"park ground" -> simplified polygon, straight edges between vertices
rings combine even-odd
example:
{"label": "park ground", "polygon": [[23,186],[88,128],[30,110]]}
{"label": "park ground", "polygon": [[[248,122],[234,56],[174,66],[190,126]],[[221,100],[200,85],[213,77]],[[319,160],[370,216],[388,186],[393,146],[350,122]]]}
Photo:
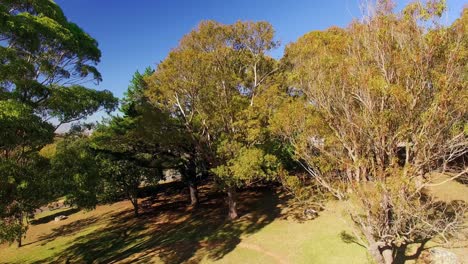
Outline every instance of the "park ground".
{"label": "park ground", "polygon": [[[226,220],[226,208],[223,194],[207,184],[200,187],[201,204],[199,208],[194,209],[187,206],[187,198],[185,194],[180,194],[182,186],[175,184],[166,184],[158,187],[157,194],[142,199],[146,205],[140,217],[135,218],[129,201],[123,201],[108,205],[102,205],[91,211],[82,211],[72,208],[64,208],[38,214],[30,226],[23,247],[0,245],[0,263],[196,263],[368,263],[372,263],[363,245],[343,238],[352,233],[352,224],[343,211],[344,204],[334,201],[328,202],[317,218],[303,222],[290,216],[287,196],[279,188],[263,187],[249,188],[242,191],[239,197],[241,218],[232,222]],[[452,182],[437,187],[432,190],[438,198],[446,201],[461,200],[468,202],[468,186],[457,182]],[[459,243],[449,250],[456,253],[461,260],[468,259],[468,250],[463,243]],[[53,218],[58,215],[67,215],[68,219],[56,222]],[[429,243],[428,247],[436,246]]]}

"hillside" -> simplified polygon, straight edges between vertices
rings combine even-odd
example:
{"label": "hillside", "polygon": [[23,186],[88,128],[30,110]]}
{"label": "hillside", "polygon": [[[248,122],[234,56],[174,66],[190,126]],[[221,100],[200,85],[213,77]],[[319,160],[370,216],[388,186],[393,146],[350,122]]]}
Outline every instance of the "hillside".
{"label": "hillside", "polygon": [[[99,206],[93,211],[85,212],[70,208],[40,214],[30,228],[22,248],[1,246],[2,263],[84,263],[279,263],[370,263],[365,248],[355,243],[346,243],[342,238],[343,234],[350,234],[350,223],[343,213],[343,203],[330,201],[317,219],[301,222],[285,215],[287,198],[278,190],[272,191],[268,188],[256,188],[248,189],[241,193],[241,218],[231,223],[225,219],[224,197],[210,186],[201,187],[201,206],[195,210],[187,207],[186,197],[176,194],[177,188],[166,183],[167,187],[153,198],[151,207],[146,208],[142,216],[134,219],[131,204],[125,201]],[[446,199],[455,199],[468,200],[466,186],[456,182],[452,182],[432,190],[436,196]],[[466,248],[455,248],[451,250],[459,255],[462,259],[467,257]],[[53,221],[55,215],[68,215],[68,219],[58,222]],[[146,198],[140,201],[152,199]]]}
{"label": "hillside", "polygon": [[135,219],[129,202],[118,202],[111,205],[98,206],[95,211],[85,212],[65,208],[53,215],[70,214],[68,219],[56,223],[50,215],[39,216],[36,224],[31,225],[22,248],[3,246],[0,250],[3,263],[43,263],[62,262],[78,263],[83,262],[158,263],[308,263],[312,260],[316,263],[363,263],[367,262],[366,249],[356,244],[347,244],[341,240],[340,233],[348,229],[348,224],[342,220],[338,203],[331,202],[316,220],[301,222],[291,219],[285,219],[284,210],[284,201],[279,193],[264,189],[247,190],[242,193],[240,198],[243,202],[240,209],[242,216],[237,220],[231,223],[225,219],[225,207],[222,195],[211,190],[208,185],[201,189],[202,206],[194,210],[187,208],[185,198],[178,195],[171,197],[160,196],[150,208],[139,218]]}

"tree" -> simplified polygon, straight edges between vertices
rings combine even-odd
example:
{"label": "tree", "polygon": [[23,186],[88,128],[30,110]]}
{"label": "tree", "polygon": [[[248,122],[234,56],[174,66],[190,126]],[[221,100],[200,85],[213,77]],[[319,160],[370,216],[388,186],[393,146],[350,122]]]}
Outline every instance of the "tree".
{"label": "tree", "polygon": [[96,41],[75,24],[68,21],[59,7],[53,1],[26,1],[13,0],[1,2],[0,7],[0,114],[2,132],[5,136],[0,142],[1,183],[0,188],[1,199],[0,214],[0,240],[11,242],[17,240],[21,247],[21,239],[25,232],[25,224],[32,211],[52,198],[54,191],[50,187],[53,180],[48,171],[49,162],[38,154],[41,148],[52,141],[55,131],[61,124],[81,119],[101,109],[112,111],[116,105],[116,100],[109,91],[97,91],[83,87],[81,83],[90,80],[100,81],[101,77],[94,65],[98,63],[101,55]]}
{"label": "tree", "polygon": [[171,142],[182,142],[173,126],[171,119],[166,113],[150,107],[144,92],[148,88],[145,79],[155,71],[148,67],[143,74],[136,72],[133,77],[121,105],[122,116],[113,116],[99,125],[92,135],[91,140],[91,146],[96,153],[104,184],[104,192],[108,198],[107,200],[111,200],[116,197],[122,196],[131,201],[134,207],[135,217],[139,214],[138,197],[138,189],[143,184],[155,183],[163,177],[162,170],[167,166],[177,166],[179,157]]}
{"label": "tree", "polygon": [[96,91],[79,85],[88,81],[101,81],[101,76],[95,66],[99,61],[101,54],[96,41],[75,24],[68,21],[59,7],[51,1],[22,1],[12,0],[1,3],[0,10],[0,39],[2,43],[0,47],[0,58],[2,62],[0,69],[1,98],[17,100],[33,107],[35,112],[47,119],[56,118],[60,124],[80,119],[102,108],[113,111],[116,101],[109,91]]}
{"label": "tree", "polygon": [[47,170],[47,163],[45,159],[38,155],[38,150],[45,144],[52,140],[53,127],[35,115],[31,113],[31,109],[26,105],[13,101],[0,101],[0,123],[1,131],[0,148],[1,152],[0,164],[0,168],[2,172],[0,193],[0,214],[1,218],[0,223],[0,242],[6,241],[11,242],[17,240],[20,247],[21,245],[21,240],[25,233],[27,228],[24,224],[24,219],[27,219],[34,209],[43,203],[49,195],[49,190],[40,187],[48,182],[46,168]]}
{"label": "tree", "polygon": [[[395,256],[410,243],[424,241],[435,236],[445,238],[459,229],[465,207],[459,204],[445,205],[435,201],[424,188],[433,185],[428,173],[444,167],[447,161],[465,153],[468,145],[466,129],[467,124],[466,55],[466,9],[460,19],[448,28],[436,23],[444,8],[443,1],[428,1],[425,5],[418,2],[411,3],[400,13],[393,13],[391,1],[378,1],[370,16],[354,22],[347,29],[333,28],[326,31],[309,33],[287,48],[284,59],[291,67],[290,85],[299,90],[300,98],[294,100],[295,106],[304,108],[293,112],[297,121],[287,121],[284,112],[277,116],[276,125],[278,133],[294,145],[296,157],[316,180],[340,199],[347,199],[351,215],[368,246],[369,251],[378,263],[392,263]],[[453,178],[467,173],[466,169]],[[292,108],[284,105],[284,110]]]}
{"label": "tree", "polygon": [[103,187],[101,168],[99,163],[96,157],[96,153],[93,152],[90,145],[91,143],[89,136],[79,131],[66,134],[64,138],[56,143],[56,149],[54,154],[51,158],[51,172],[54,176],[55,181],[52,186],[58,191],[60,196],[65,196],[65,203],[79,207],[79,208],[92,209],[100,202],[99,196],[102,192]]}
{"label": "tree", "polygon": [[136,121],[129,117],[120,117],[116,116],[104,123],[99,125],[92,135],[91,140],[91,147],[96,152],[98,165],[102,179],[104,183],[104,189],[103,193],[107,195],[107,200],[111,200],[116,197],[122,196],[131,201],[134,208],[135,217],[139,215],[138,196],[138,190],[141,184],[146,183],[153,183],[160,179],[162,175],[157,174],[153,164],[154,152],[151,151],[150,145],[147,145],[138,138],[136,127]]}
{"label": "tree", "polygon": [[[178,47],[172,51],[164,61],[159,64],[155,73],[151,78],[147,95],[153,105],[172,113],[184,125],[186,132],[190,137],[189,143],[192,149],[187,158],[192,161],[194,168],[200,168],[203,161],[210,168],[228,194],[229,216],[232,219],[237,217],[235,194],[237,187],[255,180],[270,177],[277,166],[276,158],[268,153],[264,138],[265,131],[260,128],[267,120],[268,115],[258,114],[254,110],[258,110],[256,101],[260,98],[267,100],[261,96],[279,88],[273,84],[273,76],[278,70],[277,62],[266,54],[279,44],[274,40],[274,30],[268,22],[240,22],[230,25],[225,25],[212,21],[205,21],[182,39]],[[265,106],[269,104],[258,104]]]}
{"label": "tree", "polygon": [[143,108],[147,105],[148,101],[145,95],[145,91],[147,90],[147,84],[144,78],[148,78],[154,71],[151,67],[147,67],[143,73],[143,74],[137,71],[134,74],[122,101],[122,112],[129,116],[137,116],[142,114]]}
{"label": "tree", "polygon": [[[188,184],[191,196],[191,205],[198,205],[197,185],[197,171],[202,170],[204,161],[207,160],[209,143],[205,141],[211,138],[204,122],[200,116],[200,112],[203,107],[201,89],[203,89],[201,82],[209,83],[207,76],[208,72],[207,63],[203,62],[204,59],[196,53],[190,50],[172,51],[165,60],[159,64],[155,74],[147,81],[149,82],[146,94],[154,108],[159,109],[164,112],[171,113],[177,119],[177,123],[181,124],[182,128],[181,132],[185,132],[187,136],[186,140],[177,144],[177,148],[184,158],[184,162],[181,171],[185,180]],[[179,73],[182,77],[176,78]]]}
{"label": "tree", "polygon": [[184,129],[179,119],[173,117],[169,111],[165,108],[151,106],[146,94],[148,87],[148,78],[155,72],[149,66],[143,74],[136,72],[127,91],[122,108],[125,114],[134,118],[138,118],[139,128],[141,138],[148,144],[153,145],[159,159],[160,170],[169,169],[177,169],[182,175],[189,188],[190,205],[195,207],[199,204],[197,186],[198,179],[202,177],[203,169],[199,167],[203,165],[203,161],[198,161],[199,166],[197,168],[197,162],[191,158],[194,154],[195,150],[193,144],[187,144],[187,142],[191,142],[190,137]]}
{"label": "tree", "polygon": [[135,218],[139,216],[138,191],[142,183],[147,183],[154,182],[151,177],[155,178],[154,172],[147,168],[140,165],[136,162],[129,159],[117,158],[112,155],[103,155],[101,154],[99,158],[101,170],[104,180],[104,193],[103,197],[104,201],[108,201],[113,202],[117,198],[123,197],[131,202],[134,209]]}

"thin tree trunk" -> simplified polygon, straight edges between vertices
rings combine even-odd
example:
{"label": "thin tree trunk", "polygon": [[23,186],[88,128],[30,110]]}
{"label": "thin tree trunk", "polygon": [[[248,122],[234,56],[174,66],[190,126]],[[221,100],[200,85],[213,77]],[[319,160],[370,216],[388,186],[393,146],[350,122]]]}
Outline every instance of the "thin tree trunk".
{"label": "thin tree trunk", "polygon": [[190,206],[195,207],[199,205],[198,191],[196,183],[192,182],[194,181],[189,181],[189,186],[190,202]]}
{"label": "thin tree trunk", "polygon": [[135,217],[138,217],[139,215],[139,209],[138,204],[135,204],[134,207],[134,213]]}
{"label": "thin tree trunk", "polygon": [[22,245],[22,239],[23,233],[22,235],[23,219],[23,215],[21,212],[19,220],[20,229],[19,230],[18,241],[17,239],[18,244],[18,248],[20,248]]}
{"label": "thin tree trunk", "polygon": [[229,209],[228,216],[231,220],[238,218],[237,207],[237,200],[235,187],[229,187],[227,191],[228,199],[228,205]]}
{"label": "thin tree trunk", "polygon": [[138,200],[135,198],[136,199],[132,198],[131,197],[131,201],[134,208],[134,216],[137,217],[139,216],[139,211]]}

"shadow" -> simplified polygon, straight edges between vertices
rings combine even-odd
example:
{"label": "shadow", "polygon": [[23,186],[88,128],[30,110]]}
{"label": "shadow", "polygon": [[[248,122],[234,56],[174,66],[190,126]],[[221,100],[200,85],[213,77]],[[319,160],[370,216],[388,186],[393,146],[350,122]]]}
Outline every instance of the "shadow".
{"label": "shadow", "polygon": [[53,214],[36,219],[33,219],[31,222],[32,225],[44,224],[54,220],[55,218],[56,217],[61,215],[68,216],[69,216],[76,213],[80,211],[80,209],[76,208],[70,208],[70,209],[63,211],[57,212]]}
{"label": "shadow", "polygon": [[197,263],[206,257],[213,260],[220,259],[233,250],[240,242],[242,236],[255,233],[270,223],[280,215],[281,201],[275,191],[268,188],[256,187],[239,192],[239,210],[240,218],[234,221],[227,220],[227,207],[225,203],[223,193],[217,192],[207,188],[201,188],[200,197],[202,202],[196,210],[188,208],[185,197],[180,195],[171,201],[156,203],[148,210],[142,213],[141,217],[135,218],[131,210],[115,213],[111,215],[107,225],[90,234],[76,238],[65,250],[47,259],[42,260],[36,263],[89,263],[93,262],[107,263],[124,261],[134,263],[146,263],[156,256],[165,263]]}
{"label": "shadow", "polygon": [[[415,242],[407,244],[403,244],[397,248],[393,264],[402,264],[406,263],[411,260],[418,260],[420,257],[423,251],[429,248],[425,246],[430,239],[426,239]],[[341,240],[346,243],[351,243],[356,244],[364,248],[368,248],[360,242],[354,235],[350,234],[345,231],[341,231],[340,236]],[[408,249],[412,246],[417,246],[415,252],[410,255],[407,255]]]}
{"label": "shadow", "polygon": [[60,226],[51,230],[53,231],[49,234],[41,236],[36,241],[25,244],[24,245],[24,246],[33,244],[40,243],[41,246],[45,245],[59,237],[68,236],[70,236],[76,234],[80,232],[84,229],[97,222],[99,219],[95,217],[90,218],[77,220],[68,224]]}
{"label": "shadow", "polygon": [[187,184],[181,181],[173,181],[175,182],[162,183],[155,185],[150,185],[142,187],[138,189],[138,197],[141,198],[145,198],[153,196],[156,196],[160,194],[167,196],[168,196],[179,193],[184,190],[187,189]]}
{"label": "shadow", "polygon": [[367,247],[361,243],[359,241],[357,237],[356,236],[345,231],[341,231],[343,232],[340,232],[340,237],[342,241],[348,244],[352,243],[360,246],[367,249]]}
{"label": "shadow", "polygon": [[[400,246],[397,250],[396,255],[394,259],[394,263],[397,264],[403,264],[410,260],[415,260],[419,259],[423,251],[427,249],[426,246],[427,242],[431,239],[426,239],[410,244],[404,244]],[[411,245],[417,245],[416,250],[417,251],[410,255],[406,254],[408,249]]]}

